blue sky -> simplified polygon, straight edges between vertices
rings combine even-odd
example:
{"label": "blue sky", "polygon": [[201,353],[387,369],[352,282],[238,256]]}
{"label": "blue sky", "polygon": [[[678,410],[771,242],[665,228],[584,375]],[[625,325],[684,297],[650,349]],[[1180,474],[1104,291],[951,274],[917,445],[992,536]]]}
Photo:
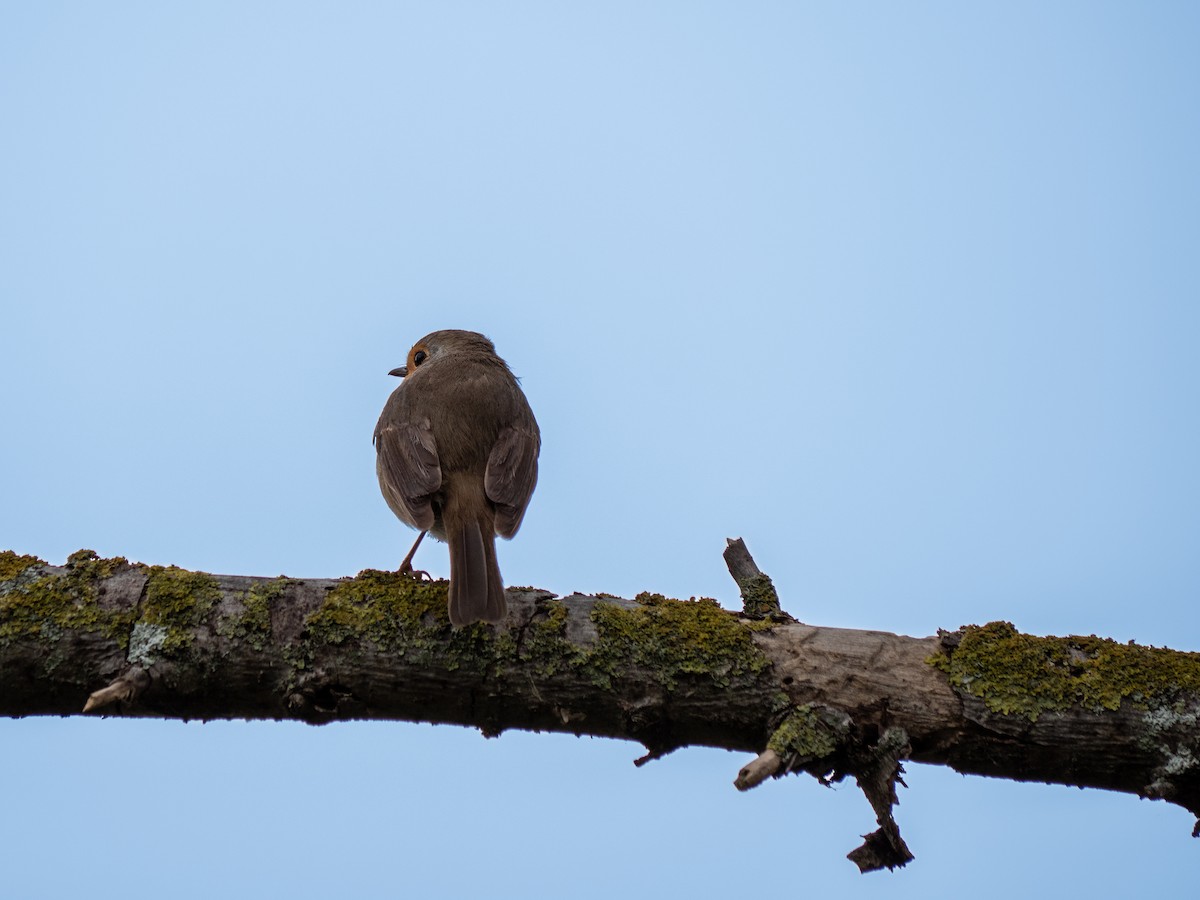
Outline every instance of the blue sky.
{"label": "blue sky", "polygon": [[[1200,651],[1199,297],[1200,15],[1193,4],[1052,3],[92,4],[0,5],[0,299],[4,321],[1,546],[61,563],[76,548],[223,573],[332,577],[397,564],[411,538],[377,495],[370,432],[411,342],[437,327],[485,331],[520,376],[543,429],[541,480],[520,535],[499,550],[506,581],[553,590],[737,598],[720,556],[726,536],[743,536],[793,614],[810,623],[922,634],[1002,617],[1033,633],[1084,633]],[[0,762],[10,775],[0,821],[7,893],[14,897],[327,896],[649,897],[832,889],[847,897],[915,897],[972,880],[976,896],[1181,890],[1200,876],[1200,847],[1182,810],[1125,796],[961,777],[945,769],[911,766],[897,819],[918,860],[903,872],[862,877],[843,856],[875,824],[861,794],[792,777],[741,796],[730,786],[744,756],[694,748],[634,770],[640,747],[615,742],[401,724],[198,723],[52,719],[0,722]],[[417,563],[444,575],[445,547],[426,544]]]}

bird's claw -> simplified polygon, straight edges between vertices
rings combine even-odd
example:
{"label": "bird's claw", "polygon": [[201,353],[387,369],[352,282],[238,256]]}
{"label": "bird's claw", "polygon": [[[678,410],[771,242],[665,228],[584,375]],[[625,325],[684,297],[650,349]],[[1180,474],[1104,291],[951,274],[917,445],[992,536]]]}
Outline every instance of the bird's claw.
{"label": "bird's claw", "polygon": [[409,566],[401,568],[397,573],[403,576],[406,576],[418,582],[431,582],[435,580],[425,570],[417,570]]}

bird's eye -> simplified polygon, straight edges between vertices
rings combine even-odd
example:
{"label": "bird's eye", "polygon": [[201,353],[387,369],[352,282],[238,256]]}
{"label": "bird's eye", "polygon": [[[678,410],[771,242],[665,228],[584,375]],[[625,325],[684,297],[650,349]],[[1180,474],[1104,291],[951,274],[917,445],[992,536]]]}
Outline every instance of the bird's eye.
{"label": "bird's eye", "polygon": [[418,350],[413,357],[414,366],[418,366],[426,360],[427,356],[426,352],[423,350]]}

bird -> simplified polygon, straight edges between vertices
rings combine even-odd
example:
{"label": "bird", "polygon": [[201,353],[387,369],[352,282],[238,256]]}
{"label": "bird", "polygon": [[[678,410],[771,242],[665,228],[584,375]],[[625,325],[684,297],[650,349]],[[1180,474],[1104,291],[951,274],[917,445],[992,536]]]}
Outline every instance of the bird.
{"label": "bird", "polygon": [[448,544],[450,564],[448,611],[453,627],[480,621],[497,624],[505,619],[508,610],[496,554],[495,535],[511,539],[519,529],[536,485],[541,440],[538,424],[516,377],[485,335],[465,330],[436,330],[412,345],[405,365],[391,370],[389,374],[404,379],[387,400],[373,435],[378,480],[385,502],[400,520],[421,532],[399,570],[412,575],[412,558],[426,533]]}

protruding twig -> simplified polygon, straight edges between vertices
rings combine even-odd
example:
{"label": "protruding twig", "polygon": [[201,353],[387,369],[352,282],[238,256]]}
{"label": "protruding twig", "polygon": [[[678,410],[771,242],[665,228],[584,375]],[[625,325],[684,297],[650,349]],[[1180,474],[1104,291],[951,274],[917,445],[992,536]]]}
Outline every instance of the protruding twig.
{"label": "protruding twig", "polygon": [[727,538],[727,546],[722,554],[731,575],[740,587],[744,583],[762,574],[749,552],[743,539],[739,538]]}
{"label": "protruding twig", "polygon": [[743,613],[746,617],[754,619],[769,619],[781,621],[795,621],[781,610],[778,595],[770,578],[759,570],[742,539],[727,539],[727,547],[722,553],[730,573],[737,584],[743,601]]}
{"label": "protruding twig", "polygon": [[648,763],[662,758],[678,749],[675,745],[670,747],[660,748],[652,750],[648,748],[648,752],[644,755],[634,760],[635,767],[641,767]]}
{"label": "protruding twig", "polygon": [[745,791],[757,786],[770,777],[780,774],[784,767],[784,759],[774,750],[769,748],[740,770],[734,783],[735,787],[740,791]]}
{"label": "protruding twig", "polygon": [[[769,777],[780,776],[790,771],[799,771],[819,760],[829,762],[848,738],[852,723],[850,717],[842,710],[807,704],[791,710],[777,726],[768,741],[766,749],[753,761],[741,769],[734,783],[738,789],[744,791],[756,786]],[[808,769],[820,779],[816,771]],[[826,772],[830,766],[821,766]]]}
{"label": "protruding twig", "polygon": [[133,700],[149,685],[151,680],[149,675],[141,666],[133,666],[110,684],[103,688],[93,692],[88,698],[83,709],[84,714],[119,701],[128,702]]}

